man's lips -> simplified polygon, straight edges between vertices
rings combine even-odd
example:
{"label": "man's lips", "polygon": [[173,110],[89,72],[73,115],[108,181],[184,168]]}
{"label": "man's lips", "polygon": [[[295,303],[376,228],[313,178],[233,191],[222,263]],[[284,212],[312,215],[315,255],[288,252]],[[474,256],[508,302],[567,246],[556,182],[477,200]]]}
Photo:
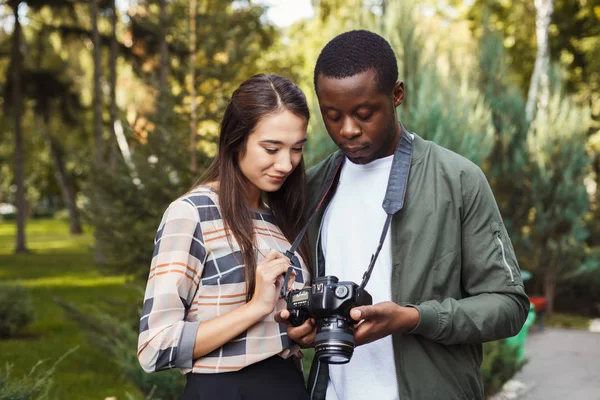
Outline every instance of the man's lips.
{"label": "man's lips", "polygon": [[367,148],[369,146],[363,145],[365,146],[351,146],[353,147],[348,146],[342,147],[344,153],[352,155],[357,155]]}

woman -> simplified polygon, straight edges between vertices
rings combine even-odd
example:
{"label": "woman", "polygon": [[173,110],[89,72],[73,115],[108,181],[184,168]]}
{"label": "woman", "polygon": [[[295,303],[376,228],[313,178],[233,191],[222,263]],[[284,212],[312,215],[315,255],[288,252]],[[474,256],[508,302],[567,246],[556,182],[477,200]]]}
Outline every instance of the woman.
{"label": "woman", "polygon": [[[274,321],[274,313],[287,307],[280,295],[282,276],[291,264],[281,252],[287,250],[304,222],[305,190],[304,167],[302,154],[309,114],[305,97],[296,85],[277,75],[257,75],[246,81],[234,92],[221,123],[218,154],[201,183],[168,207],[159,226],[155,241],[155,248],[143,306],[137,356],[147,373],[177,367],[187,374],[187,383],[182,399],[308,399],[301,371],[295,366],[299,348],[287,338],[285,327]],[[293,288],[301,288],[309,283],[310,277],[306,263],[308,253],[305,241],[299,250],[302,269],[297,271]]]}

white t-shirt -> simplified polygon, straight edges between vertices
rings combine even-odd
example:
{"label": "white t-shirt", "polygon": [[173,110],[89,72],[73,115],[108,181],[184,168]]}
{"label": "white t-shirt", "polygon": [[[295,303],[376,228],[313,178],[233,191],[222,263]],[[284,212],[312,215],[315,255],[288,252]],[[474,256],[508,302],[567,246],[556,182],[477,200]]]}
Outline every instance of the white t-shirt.
{"label": "white t-shirt", "polygon": [[[353,164],[349,159],[345,160],[336,192],[325,214],[321,233],[326,275],[336,275],[340,281],[352,281],[359,284],[377,247],[386,217],[386,214],[382,207],[394,155],[363,165]],[[374,342],[356,347],[351,361],[347,364],[329,366],[330,376],[327,391],[327,400],[361,400],[365,399],[388,400],[399,400],[395,370],[392,340],[391,335]],[[392,266],[390,240],[391,232],[388,233],[366,288],[373,298],[373,304],[391,300],[391,272]]]}

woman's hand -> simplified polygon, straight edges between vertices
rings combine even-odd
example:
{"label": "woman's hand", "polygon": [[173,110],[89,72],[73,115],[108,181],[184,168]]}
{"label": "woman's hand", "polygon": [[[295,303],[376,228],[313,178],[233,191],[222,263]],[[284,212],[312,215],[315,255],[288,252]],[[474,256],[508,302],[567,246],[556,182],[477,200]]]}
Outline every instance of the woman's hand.
{"label": "woman's hand", "polygon": [[268,315],[273,312],[276,303],[280,296],[280,292],[283,282],[283,276],[291,264],[289,259],[281,253],[275,250],[270,250],[261,262],[256,266],[255,284],[255,288],[250,304],[258,309],[263,316]]}

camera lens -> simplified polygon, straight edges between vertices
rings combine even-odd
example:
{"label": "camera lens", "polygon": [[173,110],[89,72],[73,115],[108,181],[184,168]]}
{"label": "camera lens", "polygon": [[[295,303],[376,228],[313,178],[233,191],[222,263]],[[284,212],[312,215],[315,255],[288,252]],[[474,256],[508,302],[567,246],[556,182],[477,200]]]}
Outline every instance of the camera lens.
{"label": "camera lens", "polygon": [[332,316],[318,321],[317,334],[315,338],[315,354],[320,361],[332,364],[343,364],[349,362],[353,353],[354,348],[353,325],[347,322],[343,317],[337,316]]}

